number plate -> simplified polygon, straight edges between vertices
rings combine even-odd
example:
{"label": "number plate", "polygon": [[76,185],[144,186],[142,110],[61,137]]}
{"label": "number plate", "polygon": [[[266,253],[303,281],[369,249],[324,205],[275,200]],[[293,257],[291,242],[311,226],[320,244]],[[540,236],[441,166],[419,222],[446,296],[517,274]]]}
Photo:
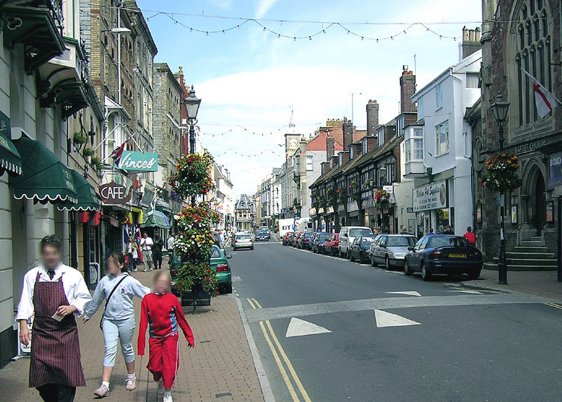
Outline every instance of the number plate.
{"label": "number plate", "polygon": [[466,259],[467,257],[467,255],[465,254],[449,254],[449,258],[458,259]]}

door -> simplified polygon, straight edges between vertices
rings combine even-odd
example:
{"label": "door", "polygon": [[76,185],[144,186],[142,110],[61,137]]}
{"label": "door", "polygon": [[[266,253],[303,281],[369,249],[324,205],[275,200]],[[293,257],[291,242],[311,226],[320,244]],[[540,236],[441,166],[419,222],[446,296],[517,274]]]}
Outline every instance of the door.
{"label": "door", "polygon": [[540,172],[537,176],[536,186],[536,190],[534,194],[534,201],[535,209],[534,207],[535,215],[534,224],[537,231],[537,235],[540,235],[543,228],[546,222],[546,211],[545,188],[545,182],[543,177]]}

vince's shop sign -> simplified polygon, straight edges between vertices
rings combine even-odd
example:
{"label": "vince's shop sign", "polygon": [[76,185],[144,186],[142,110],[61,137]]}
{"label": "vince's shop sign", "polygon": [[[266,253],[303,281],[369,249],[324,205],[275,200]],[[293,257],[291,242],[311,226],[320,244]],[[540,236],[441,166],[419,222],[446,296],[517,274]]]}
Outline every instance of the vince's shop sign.
{"label": "vince's shop sign", "polygon": [[156,153],[146,152],[124,151],[122,155],[119,163],[118,168],[125,171],[136,172],[156,172],[158,169],[158,156]]}
{"label": "vince's shop sign", "polygon": [[439,182],[430,184],[413,189],[413,211],[416,212],[428,210],[447,208],[447,192],[446,183],[444,182]]}

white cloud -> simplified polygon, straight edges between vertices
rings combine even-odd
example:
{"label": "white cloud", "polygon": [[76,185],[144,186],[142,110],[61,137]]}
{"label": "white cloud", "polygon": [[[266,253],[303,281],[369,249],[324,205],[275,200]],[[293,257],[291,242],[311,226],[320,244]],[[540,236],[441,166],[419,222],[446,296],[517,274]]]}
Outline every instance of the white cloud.
{"label": "white cloud", "polygon": [[266,15],[269,10],[277,3],[277,0],[259,0],[257,9],[256,14],[256,18],[261,18]]}

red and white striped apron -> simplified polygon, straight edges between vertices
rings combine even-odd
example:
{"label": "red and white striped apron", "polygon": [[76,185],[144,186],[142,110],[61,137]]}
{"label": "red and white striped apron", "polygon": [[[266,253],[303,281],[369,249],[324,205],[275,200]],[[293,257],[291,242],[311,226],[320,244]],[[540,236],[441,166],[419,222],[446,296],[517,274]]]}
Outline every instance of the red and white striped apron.
{"label": "red and white striped apron", "polygon": [[29,387],[39,387],[46,384],[56,384],[70,387],[85,386],[85,380],[81,364],[81,359],[77,326],[73,315],[69,315],[64,318],[60,322],[52,318],[58,307],[69,303],[65,293],[62,278],[54,282],[43,282],[39,281],[40,273],[38,273],[35,282],[33,300],[35,314],[33,323],[32,334],[31,360],[29,382]]}

